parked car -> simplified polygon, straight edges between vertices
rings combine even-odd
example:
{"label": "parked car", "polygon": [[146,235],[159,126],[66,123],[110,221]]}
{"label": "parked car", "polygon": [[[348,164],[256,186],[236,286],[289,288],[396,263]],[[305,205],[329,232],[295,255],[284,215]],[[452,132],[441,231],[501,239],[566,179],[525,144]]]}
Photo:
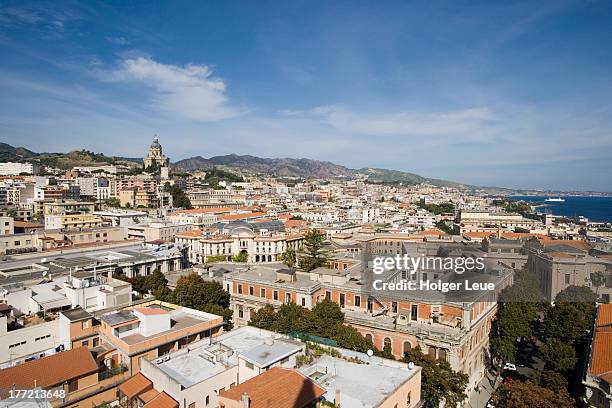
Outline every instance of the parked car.
{"label": "parked car", "polygon": [[503,370],[506,371],[506,370],[511,371],[516,371],[517,369],[515,364],[511,363],[506,363],[504,366]]}

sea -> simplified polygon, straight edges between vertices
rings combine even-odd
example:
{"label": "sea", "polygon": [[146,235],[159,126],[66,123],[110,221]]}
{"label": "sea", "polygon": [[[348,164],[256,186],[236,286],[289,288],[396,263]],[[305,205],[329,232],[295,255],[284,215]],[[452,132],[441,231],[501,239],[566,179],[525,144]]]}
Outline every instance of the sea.
{"label": "sea", "polygon": [[[545,204],[537,209],[537,213],[550,213],[554,215],[570,217],[584,216],[591,222],[612,222],[612,197],[584,196],[511,196],[510,198],[515,201],[522,200],[530,203],[535,202]],[[548,197],[553,198],[562,197],[565,202],[544,202]]]}

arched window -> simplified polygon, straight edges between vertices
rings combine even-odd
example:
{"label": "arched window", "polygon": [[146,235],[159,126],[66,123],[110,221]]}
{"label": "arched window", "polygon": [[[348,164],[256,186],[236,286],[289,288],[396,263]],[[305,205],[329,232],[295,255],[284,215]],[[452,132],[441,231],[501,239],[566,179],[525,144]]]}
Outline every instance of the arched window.
{"label": "arched window", "polygon": [[392,353],[392,343],[390,338],[386,337],[384,340],[384,348],[382,349],[387,349],[391,351]]}
{"label": "arched window", "polygon": [[446,361],[447,357],[447,351],[444,349],[439,349],[438,352],[438,359],[445,361]]}
{"label": "arched window", "polygon": [[411,348],[411,343],[409,341],[405,341],[403,344],[403,351],[404,355],[408,354],[410,352]]}

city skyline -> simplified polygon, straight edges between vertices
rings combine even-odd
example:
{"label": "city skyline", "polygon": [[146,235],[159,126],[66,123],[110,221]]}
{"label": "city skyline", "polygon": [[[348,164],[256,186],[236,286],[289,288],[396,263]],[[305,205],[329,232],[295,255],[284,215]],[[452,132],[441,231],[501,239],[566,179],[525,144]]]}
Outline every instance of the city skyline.
{"label": "city skyline", "polygon": [[551,4],[516,3],[505,5],[448,3],[444,5],[339,3],[319,4],[235,3],[223,8],[197,3],[184,3],[183,7],[161,4],[138,8],[118,3],[99,4],[4,2],[0,9],[1,90],[0,141],[39,152],[87,149],[117,156],[142,157],[142,149],[156,132],[173,161],[199,155],[249,154],[261,157],[301,157],[334,162],[351,168],[376,167],[406,171],[470,184],[516,188],[611,191],[609,158],[612,151],[609,92],[611,52],[604,41],[612,35],[609,3],[564,1]]}

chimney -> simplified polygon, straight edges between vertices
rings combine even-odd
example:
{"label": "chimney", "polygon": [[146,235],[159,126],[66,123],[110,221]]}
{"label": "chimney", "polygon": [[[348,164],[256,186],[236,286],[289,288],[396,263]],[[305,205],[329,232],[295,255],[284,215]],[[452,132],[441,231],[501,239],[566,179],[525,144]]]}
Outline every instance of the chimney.
{"label": "chimney", "polygon": [[336,407],[340,407],[340,391],[341,390],[337,389],[335,390],[334,403],[334,404]]}
{"label": "chimney", "polygon": [[240,404],[240,408],[249,408],[250,406],[250,402],[248,394],[246,392],[242,394]]}

